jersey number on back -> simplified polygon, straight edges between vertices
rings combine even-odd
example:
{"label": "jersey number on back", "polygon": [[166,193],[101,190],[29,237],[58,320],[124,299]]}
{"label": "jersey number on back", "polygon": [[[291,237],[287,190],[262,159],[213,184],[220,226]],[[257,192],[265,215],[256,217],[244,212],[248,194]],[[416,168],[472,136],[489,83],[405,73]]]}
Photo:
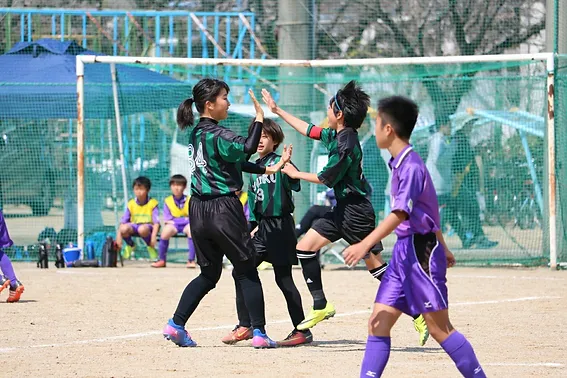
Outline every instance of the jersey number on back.
{"label": "jersey number on back", "polygon": [[194,146],[190,143],[188,147],[189,157],[189,170],[192,175],[196,167],[200,167],[203,172],[207,164],[203,156],[203,147],[201,142],[199,142],[197,152],[195,157]]}

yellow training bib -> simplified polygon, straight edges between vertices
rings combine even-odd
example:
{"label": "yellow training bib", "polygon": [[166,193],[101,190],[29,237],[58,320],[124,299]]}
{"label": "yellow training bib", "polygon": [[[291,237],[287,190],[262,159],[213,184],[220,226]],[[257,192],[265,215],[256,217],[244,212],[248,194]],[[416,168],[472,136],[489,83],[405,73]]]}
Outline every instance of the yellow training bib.
{"label": "yellow training bib", "polygon": [[246,192],[242,192],[239,198],[239,199],[243,206],[246,205],[246,204],[248,200],[248,193]]}
{"label": "yellow training bib", "polygon": [[188,217],[189,209],[189,203],[190,197],[187,197],[184,206],[180,209],[175,202],[173,195],[171,195],[165,199],[165,203],[168,208],[169,208],[171,215],[175,218],[184,218]]}
{"label": "yellow training bib", "polygon": [[143,205],[139,205],[134,198],[128,202],[128,208],[130,212],[130,222],[136,224],[152,224],[152,213],[154,208],[158,205],[158,201],[152,198],[150,198],[148,202]]}

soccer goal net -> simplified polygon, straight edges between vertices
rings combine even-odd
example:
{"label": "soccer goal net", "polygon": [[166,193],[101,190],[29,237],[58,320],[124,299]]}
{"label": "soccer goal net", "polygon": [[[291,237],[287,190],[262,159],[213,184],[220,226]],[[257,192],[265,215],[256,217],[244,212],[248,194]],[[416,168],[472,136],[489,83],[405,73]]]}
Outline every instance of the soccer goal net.
{"label": "soccer goal net", "polygon": [[[378,99],[392,95],[402,95],[412,98],[420,107],[420,114],[411,142],[432,172],[440,200],[442,225],[447,241],[460,263],[480,265],[546,265],[566,260],[562,197],[567,194],[555,189],[555,177],[564,167],[567,121],[565,99],[559,95],[567,90],[567,75],[551,54],[313,61],[243,60],[83,56],[77,57],[77,77],[78,103],[72,99],[66,103],[68,118],[44,114],[45,129],[57,129],[56,146],[50,159],[56,158],[56,174],[48,177],[55,189],[49,189],[53,204],[63,208],[43,222],[78,230],[79,245],[104,232],[109,233],[118,225],[128,199],[132,198],[132,180],[141,175],[152,180],[151,196],[160,201],[160,212],[169,193],[169,177],[174,174],[189,176],[187,142],[189,133],[179,131],[176,124],[176,108],[191,92],[192,86],[201,78],[212,77],[224,80],[230,87],[230,108],[228,118],[220,123],[243,136],[255,114],[247,91],[251,88],[259,98],[262,87],[269,90],[282,108],[309,122],[327,127],[326,112],[331,97],[350,80],[356,80],[371,97],[368,117],[358,131],[363,153],[363,171],[372,188],[371,200],[379,221],[389,212],[389,184],[388,153],[377,148],[373,132]],[[279,122],[285,133],[285,143],[294,145],[293,161],[302,170],[317,172],[327,163],[327,152],[320,143],[301,136],[265,108],[265,114]],[[301,192],[294,194],[296,224],[312,205],[325,205],[325,187],[303,182]],[[178,258],[184,260],[186,243],[180,240]],[[389,237],[384,242],[387,255],[396,239]],[[19,189],[3,185],[4,198]],[[339,262],[329,253],[327,262]],[[244,190],[251,190],[246,176]],[[11,233],[21,233],[11,225]]]}
{"label": "soccer goal net", "polygon": [[[389,212],[389,186],[388,153],[377,148],[373,132],[377,102],[382,96],[401,95],[412,98],[420,106],[420,115],[411,141],[431,171],[440,201],[442,226],[449,244],[460,263],[546,265],[563,243],[556,231],[562,219],[554,219],[558,197],[549,182],[555,177],[555,143],[553,119],[553,56],[546,54],[492,56],[311,61],[183,59],[84,56],[79,65],[79,111],[82,115],[84,143],[78,150],[83,156],[83,178],[79,177],[79,223],[83,217],[85,236],[89,235],[89,221],[100,217],[104,223],[116,223],[131,192],[131,181],[142,174],[152,179],[152,195],[161,202],[169,194],[168,177],[176,173],[189,175],[187,160],[187,133],[178,131],[175,120],[176,106],[190,94],[192,86],[203,77],[222,78],[230,87],[231,106],[228,119],[221,124],[244,135],[255,113],[247,92],[250,88],[259,96],[261,88],[269,90],[281,107],[307,121],[327,127],[326,112],[330,98],[348,81],[355,79],[372,98],[367,119],[358,131],[364,155],[363,171],[372,188],[371,200],[379,220]],[[294,144],[294,162],[301,169],[317,173],[327,162],[327,152],[321,144],[301,136],[277,118],[284,130],[285,142]],[[312,205],[325,205],[325,187],[304,183],[301,192],[295,195],[297,224]],[[114,86],[97,82],[98,78],[116,71]],[[394,238],[384,240],[386,251],[391,250]],[[266,107],[266,116],[273,117]]]}

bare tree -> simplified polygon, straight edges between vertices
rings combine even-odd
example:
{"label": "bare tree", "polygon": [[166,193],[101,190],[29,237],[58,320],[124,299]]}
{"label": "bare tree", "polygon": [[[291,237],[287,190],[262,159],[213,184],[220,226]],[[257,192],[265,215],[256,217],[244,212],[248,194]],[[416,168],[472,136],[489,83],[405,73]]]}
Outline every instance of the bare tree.
{"label": "bare tree", "polygon": [[[351,0],[338,2],[322,1],[320,5],[320,13],[324,14],[326,10],[335,12],[336,17],[326,30],[318,32],[320,57],[346,56],[351,57],[469,55],[498,54],[511,51],[540,35],[545,28],[545,15],[542,1],[536,0],[377,0]],[[425,77],[424,84],[434,102],[436,119],[455,112],[463,95],[471,89],[472,80],[458,80],[441,84],[436,80],[429,80]],[[335,35],[334,41],[329,40],[329,35]],[[467,77],[475,74],[468,73]]]}

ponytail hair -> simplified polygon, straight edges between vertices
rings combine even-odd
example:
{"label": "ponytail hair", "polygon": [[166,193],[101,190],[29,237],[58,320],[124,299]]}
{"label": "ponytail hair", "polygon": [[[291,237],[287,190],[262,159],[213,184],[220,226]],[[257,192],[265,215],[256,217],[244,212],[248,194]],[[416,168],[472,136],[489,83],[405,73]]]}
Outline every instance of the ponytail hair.
{"label": "ponytail hair", "polygon": [[183,101],[178,108],[177,113],[177,123],[180,129],[183,130],[188,127],[192,126],[194,122],[194,116],[192,108],[194,101],[193,96]]}
{"label": "ponytail hair", "polygon": [[192,108],[194,103],[199,114],[203,114],[206,102],[215,102],[223,89],[225,89],[227,93],[230,92],[229,86],[222,80],[207,78],[202,79],[193,87],[192,92],[193,97],[191,97],[183,101],[179,107],[177,113],[177,124],[182,130],[193,125],[195,117]]}

